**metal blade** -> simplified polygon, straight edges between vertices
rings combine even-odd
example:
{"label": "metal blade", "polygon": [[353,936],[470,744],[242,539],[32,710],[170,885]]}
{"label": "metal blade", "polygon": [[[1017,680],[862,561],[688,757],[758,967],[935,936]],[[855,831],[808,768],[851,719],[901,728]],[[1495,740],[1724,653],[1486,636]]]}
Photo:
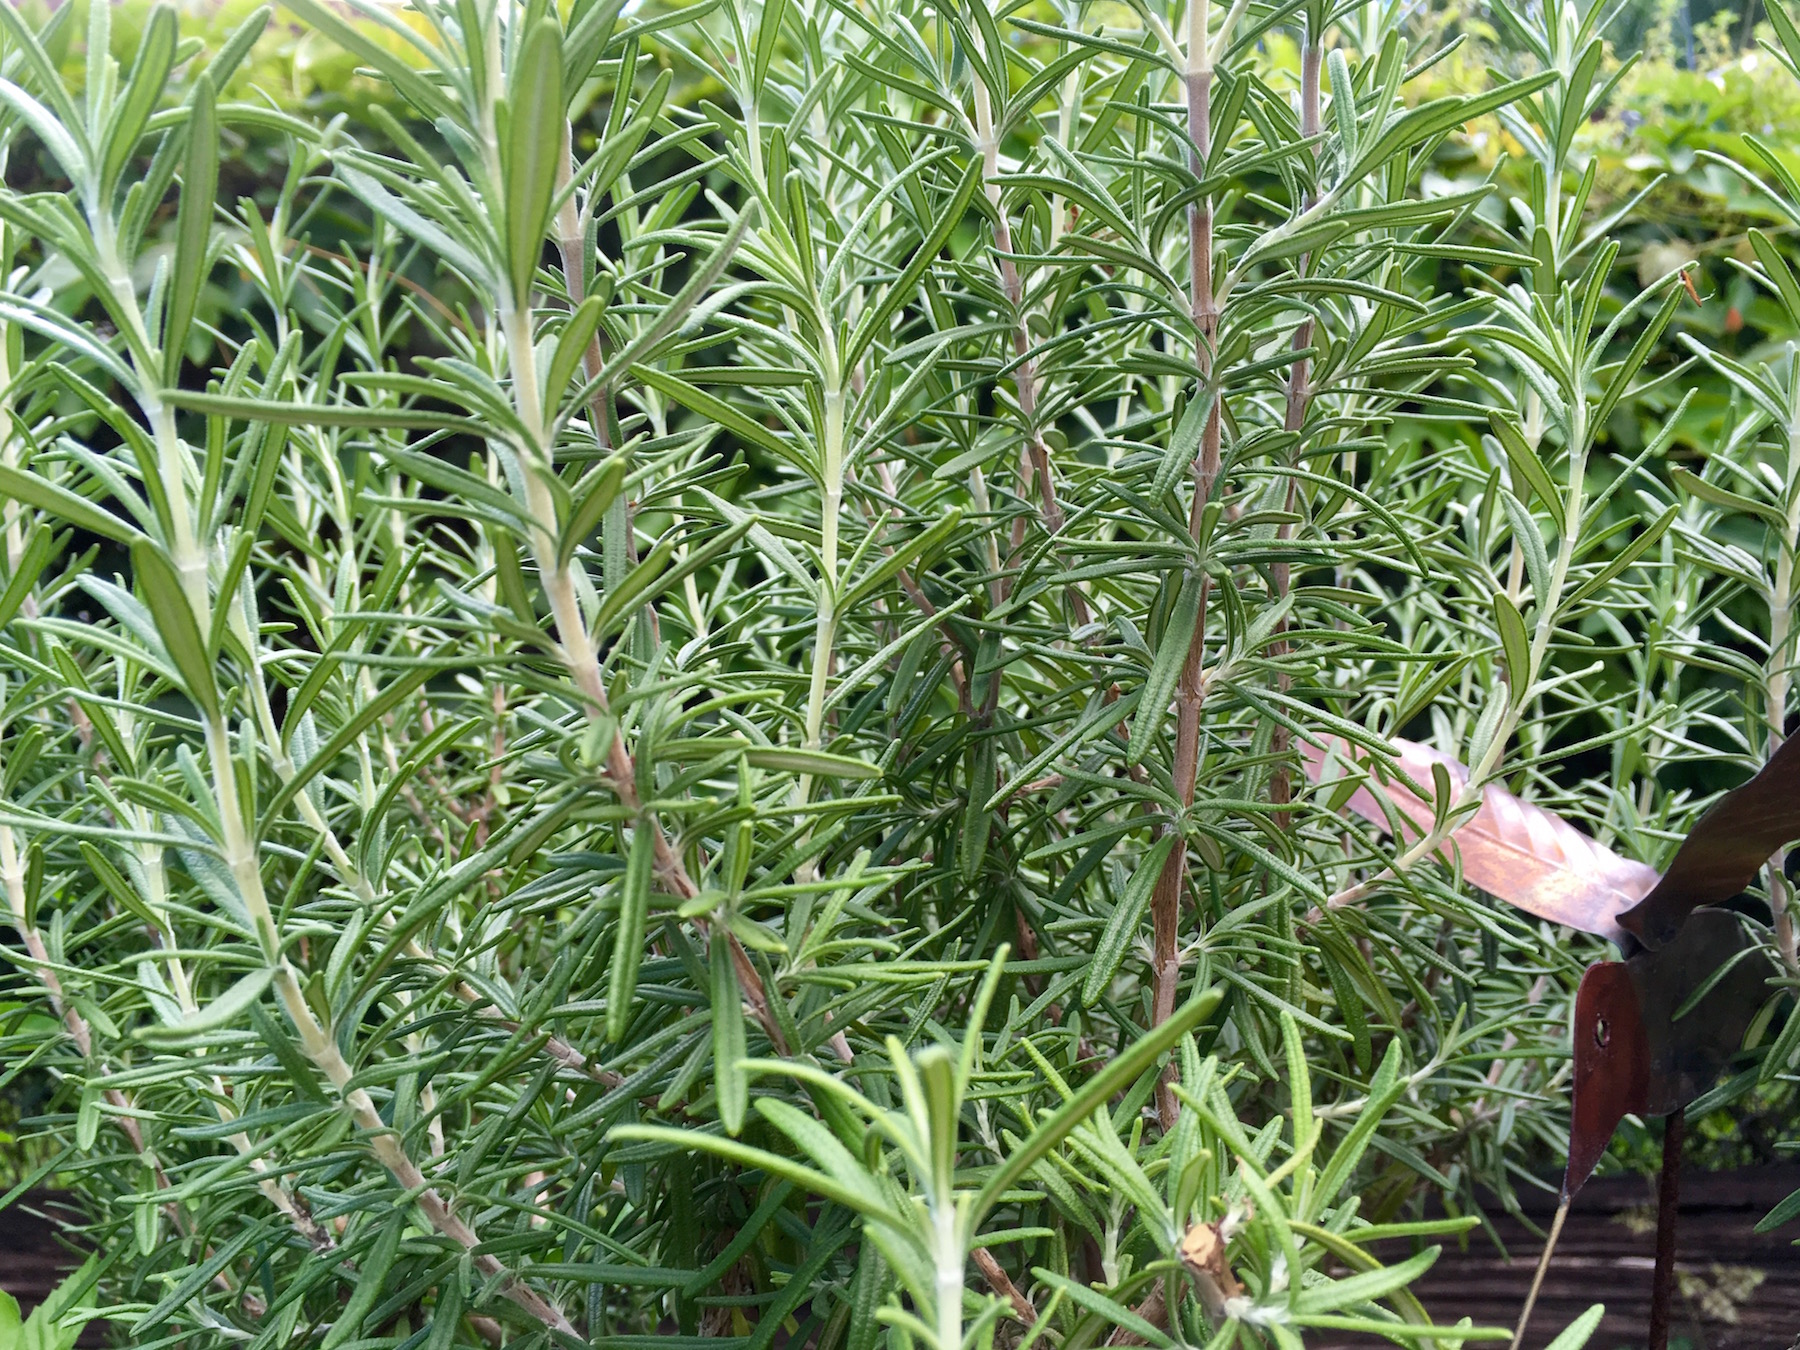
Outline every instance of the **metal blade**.
{"label": "metal blade", "polygon": [[[1625,1115],[1658,1116],[1678,1111],[1712,1087],[1738,1050],[1768,991],[1771,963],[1735,913],[1704,907],[1695,911],[1669,944],[1656,951],[1642,951],[1626,962],[1597,962],[1585,971],[1576,997],[1571,1133],[1563,1196],[1571,1198],[1590,1175]],[[1701,997],[1685,1014],[1681,1010],[1697,993]]]}
{"label": "metal blade", "polygon": [[1800,736],[1787,738],[1753,779],[1719,799],[1702,817],[1683,842],[1667,872],[1642,901],[1619,916],[1618,923],[1652,949],[1670,942],[1695,907],[1725,901],[1741,892],[1775,851],[1800,837]]}
{"label": "metal blade", "polygon": [[[1637,992],[1649,1055],[1647,1114],[1664,1115],[1681,1108],[1710,1089],[1738,1051],[1757,1012],[1771,992],[1766,983],[1773,971],[1767,957],[1736,915],[1723,909],[1696,909],[1669,944],[1656,951],[1641,952],[1625,963]],[[1722,969],[1724,973],[1685,1016],[1675,1016],[1682,1006]]]}
{"label": "metal blade", "polygon": [[1571,1128],[1567,1166],[1562,1191],[1564,1201],[1571,1199],[1591,1174],[1626,1114],[1646,1114],[1650,1073],[1650,1057],[1637,986],[1623,962],[1598,962],[1588,967],[1578,987],[1573,1030],[1574,1054]]}

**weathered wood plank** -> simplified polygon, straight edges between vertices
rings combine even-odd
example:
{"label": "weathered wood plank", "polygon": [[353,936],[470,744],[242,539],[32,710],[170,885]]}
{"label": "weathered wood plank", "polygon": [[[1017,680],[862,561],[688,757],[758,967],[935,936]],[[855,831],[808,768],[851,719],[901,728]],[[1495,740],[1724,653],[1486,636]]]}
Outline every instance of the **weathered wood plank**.
{"label": "weathered wood plank", "polygon": [[[0,1287],[16,1299],[27,1316],[82,1259],[59,1235],[63,1224],[74,1216],[64,1213],[59,1221],[53,1194],[38,1192],[26,1196],[0,1212]],[[80,1347],[94,1347],[106,1344],[104,1326],[91,1324],[80,1340]]]}
{"label": "weathered wood plank", "polygon": [[[1755,1234],[1754,1225],[1780,1200],[1800,1186],[1800,1167],[1775,1167],[1728,1174],[1684,1174],[1677,1258],[1682,1287],[1672,1331],[1694,1350],[1800,1350],[1800,1221],[1772,1234]],[[1654,1247],[1654,1178],[1624,1177],[1591,1181],[1577,1197],[1539,1301],[1526,1344],[1536,1350],[1595,1302],[1606,1304],[1607,1314],[1588,1350],[1640,1350],[1646,1344]],[[1511,1260],[1478,1231],[1463,1250],[1448,1247],[1416,1291],[1436,1321],[1452,1323],[1466,1314],[1482,1325],[1511,1326],[1519,1315],[1541,1247],[1541,1239],[1519,1220],[1490,1210]],[[1525,1214],[1541,1228],[1548,1226],[1554,1200],[1541,1195],[1528,1201]],[[1308,1340],[1309,1348],[1363,1346],[1383,1341]],[[1392,1247],[1385,1254],[1390,1261],[1408,1250]]]}
{"label": "weathered wood plank", "polygon": [[[1779,1200],[1800,1187],[1800,1166],[1684,1176],[1678,1257],[1686,1291],[1674,1331],[1694,1350],[1800,1350],[1800,1221],[1774,1234],[1756,1234],[1753,1227]],[[1528,1345],[1537,1350],[1595,1301],[1607,1304],[1607,1315],[1589,1350],[1641,1350],[1647,1331],[1653,1247],[1653,1179],[1636,1177],[1593,1180],[1578,1197],[1544,1288]],[[1478,1232],[1463,1249],[1447,1248],[1417,1291],[1436,1321],[1452,1323],[1466,1314],[1482,1325],[1512,1326],[1528,1287],[1542,1241],[1523,1222],[1491,1210],[1509,1257]],[[28,1311],[76,1261],[59,1239],[48,1196],[35,1196],[0,1212],[0,1287],[13,1294]],[[1343,1350],[1386,1342],[1309,1336],[1309,1350]],[[1540,1227],[1547,1225],[1553,1206],[1547,1195],[1526,1201],[1526,1215]],[[1390,1247],[1382,1253],[1389,1260],[1405,1257],[1406,1248]],[[99,1344],[94,1327],[82,1343]]]}

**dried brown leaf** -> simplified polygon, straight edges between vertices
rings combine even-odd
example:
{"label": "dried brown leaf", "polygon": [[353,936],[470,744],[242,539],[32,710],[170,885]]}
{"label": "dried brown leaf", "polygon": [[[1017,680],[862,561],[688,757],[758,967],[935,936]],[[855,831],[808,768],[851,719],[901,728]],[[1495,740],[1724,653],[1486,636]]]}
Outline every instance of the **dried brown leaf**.
{"label": "dried brown leaf", "polygon": [[1236,1279],[1226,1256],[1226,1242],[1220,1224],[1201,1222],[1190,1226],[1182,1238],[1179,1248],[1181,1259],[1194,1278],[1210,1315],[1217,1317],[1224,1313],[1226,1300],[1240,1296],[1243,1288]]}

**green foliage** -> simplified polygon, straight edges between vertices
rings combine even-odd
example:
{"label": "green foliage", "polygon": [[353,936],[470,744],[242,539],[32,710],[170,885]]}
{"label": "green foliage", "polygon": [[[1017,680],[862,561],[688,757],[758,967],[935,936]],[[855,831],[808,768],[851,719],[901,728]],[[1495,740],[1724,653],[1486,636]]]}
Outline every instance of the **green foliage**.
{"label": "green foliage", "polygon": [[[1320,6],[957,7],[812,1],[292,3],[195,35],[158,10],[122,45],[108,6],[0,16],[0,137],[15,171],[0,196],[0,857],[14,964],[0,1035],[6,1084],[37,1083],[21,1187],[54,1178],[78,1193],[105,1267],[100,1311],[132,1344],[396,1346],[801,1342],[825,1347],[1150,1344],[1290,1347],[1329,1329],[1451,1345],[1507,1333],[1433,1324],[1408,1286],[1562,1147],[1568,1001],[1591,946],[1471,893],[1438,845],[1499,779],[1655,861],[1730,776],[1687,762],[1758,760],[1794,705],[1800,365],[1703,340],[1680,266],[1631,271],[1589,138],[1627,87],[1591,12],[1495,9],[1492,81],[1439,80],[1446,36],[1374,7],[1337,21]],[[1342,735],[1383,754],[1395,735],[1428,739],[1473,766],[1429,837],[1390,844],[1344,824],[1348,782],[1307,783],[1298,746]],[[1758,911],[1784,969],[1740,1072],[1708,1105],[1791,1091],[1800,1036],[1791,889],[1776,859]],[[1781,150],[1733,169],[1767,221],[1736,272],[1779,333],[1800,329],[1785,233],[1800,205]],[[260,82],[289,14],[367,90],[364,118]],[[1506,163],[1482,163],[1469,126],[1503,130]],[[273,169],[238,192],[238,146]]]}

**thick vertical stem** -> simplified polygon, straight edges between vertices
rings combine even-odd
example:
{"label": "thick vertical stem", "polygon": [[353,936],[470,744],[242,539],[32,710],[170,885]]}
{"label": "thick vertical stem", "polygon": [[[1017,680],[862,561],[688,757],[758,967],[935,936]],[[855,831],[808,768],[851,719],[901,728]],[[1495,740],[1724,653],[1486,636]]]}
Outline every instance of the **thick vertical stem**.
{"label": "thick vertical stem", "polygon": [[[13,376],[7,352],[7,331],[5,325],[0,325],[0,386],[5,392],[0,394],[0,464],[10,470],[19,470],[17,440],[11,433],[13,406],[12,390]],[[3,543],[8,575],[15,575],[22,562],[28,530],[29,517],[24,502],[8,502],[0,517],[0,539]],[[27,617],[37,617],[36,597],[28,593],[22,608]]]}
{"label": "thick vertical stem", "polygon": [[1684,1110],[1678,1109],[1666,1118],[1658,1196],[1657,1236],[1649,1335],[1649,1350],[1668,1350],[1671,1314],[1676,1280],[1676,1238],[1679,1203],[1679,1175],[1682,1144],[1685,1131]]}
{"label": "thick vertical stem", "polygon": [[[823,477],[820,556],[821,584],[805,726],[805,742],[808,748],[819,749],[823,742],[824,712],[836,638],[840,519],[843,498],[846,415],[844,389],[834,344],[828,337],[825,345],[826,371],[829,382],[824,394]],[[800,779],[800,801],[810,794],[810,776]]]}
{"label": "thick vertical stem", "polygon": [[[1196,330],[1197,396],[1211,398],[1195,469],[1195,483],[1189,530],[1198,540],[1206,506],[1213,496],[1220,470],[1221,424],[1214,369],[1219,316],[1213,288],[1213,209],[1209,197],[1189,206],[1191,308]],[[1173,1015],[1181,970],[1177,948],[1180,902],[1185,890],[1186,849],[1180,845],[1170,851],[1152,893],[1152,1025],[1159,1025]],[[1204,573],[1199,611],[1177,687],[1177,726],[1172,778],[1183,809],[1193,805],[1204,685],[1203,661],[1207,609]],[[1210,0],[1191,0],[1185,89],[1188,113],[1189,165],[1196,177],[1203,177],[1211,151],[1210,110],[1213,63],[1209,46]],[[1165,1129],[1172,1127],[1180,1109],[1166,1078],[1158,1090],[1158,1113]]]}
{"label": "thick vertical stem", "polygon": [[944,1195],[933,1208],[936,1252],[936,1316],[939,1350],[960,1350],[963,1337],[962,1304],[963,1299],[965,1254],[958,1236],[956,1218],[950,1197]]}
{"label": "thick vertical stem", "polygon": [[[540,527],[533,532],[531,543],[565,667],[583,698],[584,711],[591,718],[603,717],[609,708],[597,650],[579,602],[573,559],[557,562],[555,503],[541,476],[551,472],[553,456],[546,429],[548,421],[538,387],[529,308],[503,309],[498,316],[515,382],[514,401],[521,420],[536,438],[525,473],[529,512]],[[654,872],[666,890],[687,900],[700,893],[680,855],[652,814],[643,810],[636,784],[636,764],[620,733],[616,728],[607,747],[606,777],[621,805],[654,831]],[[752,1012],[780,1053],[790,1052],[770,1009],[767,991],[735,935],[730,939],[734,966]],[[559,218],[558,234],[563,236],[565,266],[575,245],[568,243],[567,219]]]}
{"label": "thick vertical stem", "polygon": [[[565,193],[576,169],[572,156],[573,136],[571,126],[564,124],[565,152],[559,164],[558,192],[565,194],[556,219],[558,252],[562,263],[565,288],[571,307],[578,307],[586,300],[585,233],[582,215],[573,193]],[[602,449],[611,449],[611,391],[603,385],[594,391],[589,404],[589,416],[597,442]],[[587,380],[597,378],[604,366],[604,357],[598,329],[584,353],[583,363]]]}
{"label": "thick vertical stem", "polygon": [[[552,453],[544,439],[529,312],[506,311],[500,317],[515,382],[514,400],[522,420],[538,440],[529,457],[539,462],[527,465],[526,490],[531,517],[539,525],[530,539],[565,667],[582,695],[586,714],[591,717],[603,716],[609,707],[597,651],[580,606],[573,561],[559,565],[555,539],[556,517],[555,502],[539,474],[551,472]],[[635,812],[638,806],[634,763],[621,737],[616,731],[608,748],[607,774],[622,803]],[[677,894],[688,896],[698,893],[679,858],[658,827],[656,857],[658,872]],[[597,361],[598,352],[589,352],[589,361]],[[570,261],[569,251],[564,251],[565,267]]]}
{"label": "thick vertical stem", "polygon": [[103,272],[113,292],[117,314],[133,356],[136,400],[151,428],[156,455],[156,469],[170,513],[171,537],[166,541],[191,606],[204,632],[210,613],[204,547],[197,538],[188,492],[189,454],[179,437],[173,412],[155,392],[162,381],[130,271],[119,257],[115,224],[109,212],[90,212],[89,221]]}
{"label": "thick vertical stem", "polygon": [[196,536],[187,498],[186,471],[189,457],[179,438],[172,409],[156,399],[144,405],[150,419],[157,452],[158,469],[169,506],[173,529],[170,551],[186,597],[203,631],[210,620],[210,598],[205,547]]}
{"label": "thick vertical stem", "polygon": [[[846,405],[843,375],[828,321],[820,326],[826,335],[823,352],[828,383],[824,395],[823,475],[819,598],[803,740],[808,749],[823,748],[825,711],[837,637],[840,527],[843,500]],[[803,808],[809,803],[814,783],[812,774],[803,774],[797,779],[792,799],[795,806]],[[808,858],[795,869],[796,879],[804,885],[816,878],[815,860]],[[845,1053],[849,1046],[839,1039]]]}

